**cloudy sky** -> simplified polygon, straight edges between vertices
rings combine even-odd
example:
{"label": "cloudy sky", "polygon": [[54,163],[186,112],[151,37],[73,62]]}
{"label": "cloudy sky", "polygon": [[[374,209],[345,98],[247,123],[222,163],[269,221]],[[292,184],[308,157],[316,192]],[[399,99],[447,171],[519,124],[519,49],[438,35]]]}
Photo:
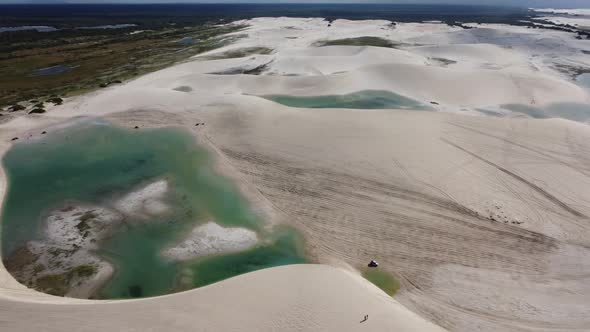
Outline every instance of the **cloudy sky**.
{"label": "cloudy sky", "polygon": [[203,2],[210,3],[225,3],[229,2],[240,3],[332,3],[369,3],[373,2],[384,3],[409,3],[422,4],[426,3],[449,4],[466,4],[473,5],[477,4],[484,5],[504,5],[524,7],[542,7],[565,8],[590,8],[590,0],[278,0],[184,0],[0,0],[0,4],[5,3],[32,3],[36,2],[43,3],[136,3],[195,3]]}

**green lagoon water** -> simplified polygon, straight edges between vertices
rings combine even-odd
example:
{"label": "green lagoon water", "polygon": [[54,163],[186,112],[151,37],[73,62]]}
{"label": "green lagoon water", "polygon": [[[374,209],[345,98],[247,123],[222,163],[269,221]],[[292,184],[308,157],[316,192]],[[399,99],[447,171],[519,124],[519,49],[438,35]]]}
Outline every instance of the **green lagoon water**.
{"label": "green lagoon water", "polygon": [[[9,184],[2,215],[2,252],[5,257],[28,241],[40,238],[44,215],[51,210],[74,202],[91,203],[109,207],[113,200],[145,183],[166,177],[170,185],[166,200],[173,210],[162,217],[135,220],[129,215],[126,223],[100,245],[99,255],[112,262],[116,268],[116,274],[99,296],[105,298],[123,298],[153,296],[204,285],[243,273],[267,267],[304,262],[298,234],[294,230],[283,229],[269,235],[263,229],[263,225],[229,180],[212,171],[212,161],[206,150],[198,147],[189,133],[176,129],[126,130],[97,120],[85,122],[35,141],[18,143],[5,156],[3,161]],[[210,220],[224,226],[244,227],[256,231],[264,244],[247,251],[181,263],[164,260],[160,255],[162,249],[176,242],[194,226]],[[191,270],[192,284],[178,286],[179,272]]]}
{"label": "green lagoon water", "polygon": [[398,291],[400,287],[400,283],[393,276],[388,273],[377,268],[367,268],[362,274],[364,278],[365,278],[384,291],[387,295],[393,296]]}
{"label": "green lagoon water", "polygon": [[[580,103],[554,103],[542,107],[518,104],[509,104],[501,105],[501,107],[508,110],[525,114],[537,119],[556,118],[561,118],[571,120],[573,121],[586,122],[590,121],[590,104]],[[590,73],[585,73],[577,76],[576,81],[579,86],[590,89]]]}
{"label": "green lagoon water", "polygon": [[540,119],[551,118],[561,118],[574,121],[585,122],[590,120],[590,104],[574,103],[556,103],[541,107],[537,107],[528,105],[516,104],[509,104],[501,105],[502,108],[515,112],[526,114],[534,118]]}
{"label": "green lagoon water", "polygon": [[577,83],[581,86],[586,88],[590,89],[590,73],[585,73],[578,75],[576,78]]}
{"label": "green lagoon water", "polygon": [[291,107],[308,108],[338,108],[361,109],[401,109],[424,110],[433,110],[432,108],[420,102],[398,94],[389,91],[377,90],[364,90],[358,92],[342,95],[308,96],[270,95],[260,96],[266,99]]}

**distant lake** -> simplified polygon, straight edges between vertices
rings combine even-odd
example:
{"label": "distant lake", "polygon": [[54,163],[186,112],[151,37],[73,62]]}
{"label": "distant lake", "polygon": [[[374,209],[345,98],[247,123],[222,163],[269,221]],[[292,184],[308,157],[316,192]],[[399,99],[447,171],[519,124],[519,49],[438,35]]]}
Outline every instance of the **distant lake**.
{"label": "distant lake", "polygon": [[39,32],[50,32],[59,30],[54,27],[50,26],[19,26],[17,27],[0,27],[0,33],[5,32],[23,31],[30,30],[35,30]]}
{"label": "distant lake", "polygon": [[401,109],[424,110],[435,110],[430,107],[418,101],[389,91],[373,90],[364,90],[348,94],[340,95],[304,96],[274,95],[266,95],[261,97],[290,107],[309,108],[338,108],[361,109]]}
{"label": "distant lake", "polygon": [[528,105],[516,104],[507,104],[500,106],[504,109],[529,115],[533,118],[541,119],[552,118],[561,118],[574,121],[585,122],[590,121],[590,104],[576,103],[554,103],[543,107],[537,107]]}

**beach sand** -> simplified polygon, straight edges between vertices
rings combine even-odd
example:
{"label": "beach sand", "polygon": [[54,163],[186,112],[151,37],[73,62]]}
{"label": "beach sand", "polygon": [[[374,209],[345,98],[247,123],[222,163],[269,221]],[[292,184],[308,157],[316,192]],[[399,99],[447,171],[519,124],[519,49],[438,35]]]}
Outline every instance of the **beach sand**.
{"label": "beach sand", "polygon": [[[306,252],[315,262],[335,266],[301,265],[262,270],[187,292],[146,300],[98,303],[51,297],[29,291],[0,269],[0,307],[7,315],[8,329],[37,330],[50,319],[54,330],[83,326],[88,330],[116,329],[123,323],[130,329],[188,330],[198,324],[203,330],[324,331],[422,331],[447,329],[453,331],[557,331],[582,330],[590,326],[590,223],[590,160],[590,127],[584,123],[560,119],[533,119],[522,113],[508,112],[502,117],[485,117],[476,109],[511,103],[542,106],[563,102],[590,103],[588,91],[574,84],[570,68],[590,67],[590,58],[580,51],[586,46],[571,33],[502,25],[477,25],[471,30],[434,23],[391,24],[386,21],[334,21],[330,27],[322,19],[262,18],[249,21],[248,36],[229,46],[121,85],[68,100],[43,116],[24,116],[0,125],[0,152],[8,150],[12,137],[36,140],[42,130],[60,130],[64,122],[80,116],[100,117],[130,128],[173,126],[190,129],[197,141],[214,153],[218,171],[231,178],[269,223],[293,225],[305,235]],[[289,108],[255,95],[282,94],[304,96],[339,94],[368,90],[387,90],[428,103],[434,101],[436,111],[323,109]],[[393,299],[356,275],[372,258],[380,262],[380,269],[394,275],[403,286]],[[403,43],[399,49],[349,46],[312,47],[320,40],[360,37],[369,35]],[[207,60],[205,56],[248,47],[270,47],[274,53],[233,59]],[[267,64],[259,75],[211,75],[235,68],[253,68]],[[0,190],[7,190],[3,176]],[[366,313],[369,321],[359,325]]]}

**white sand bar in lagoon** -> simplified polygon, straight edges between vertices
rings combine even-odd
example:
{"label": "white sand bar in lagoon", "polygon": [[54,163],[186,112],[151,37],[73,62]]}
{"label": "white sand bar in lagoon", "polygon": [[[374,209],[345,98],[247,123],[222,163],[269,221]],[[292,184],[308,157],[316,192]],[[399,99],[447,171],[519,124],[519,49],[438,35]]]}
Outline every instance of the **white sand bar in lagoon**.
{"label": "white sand bar in lagoon", "polygon": [[51,212],[47,218],[45,229],[46,239],[49,242],[67,245],[77,246],[86,249],[96,249],[96,241],[100,240],[116,226],[122,220],[123,216],[116,212],[98,206],[80,205],[73,205]]}
{"label": "white sand bar in lagoon", "polygon": [[177,245],[165,250],[163,253],[165,257],[177,260],[187,260],[199,257],[223,253],[235,252],[245,250],[251,248],[257,244],[257,236],[255,232],[244,228],[225,228],[213,222],[209,222],[195,227],[191,232],[187,238]]}
{"label": "white sand bar in lagoon", "polygon": [[120,211],[126,214],[139,216],[163,214],[168,210],[168,207],[162,200],[168,191],[168,180],[162,179],[146,185],[137,190],[127,194],[120,199],[115,203],[115,207]]}

